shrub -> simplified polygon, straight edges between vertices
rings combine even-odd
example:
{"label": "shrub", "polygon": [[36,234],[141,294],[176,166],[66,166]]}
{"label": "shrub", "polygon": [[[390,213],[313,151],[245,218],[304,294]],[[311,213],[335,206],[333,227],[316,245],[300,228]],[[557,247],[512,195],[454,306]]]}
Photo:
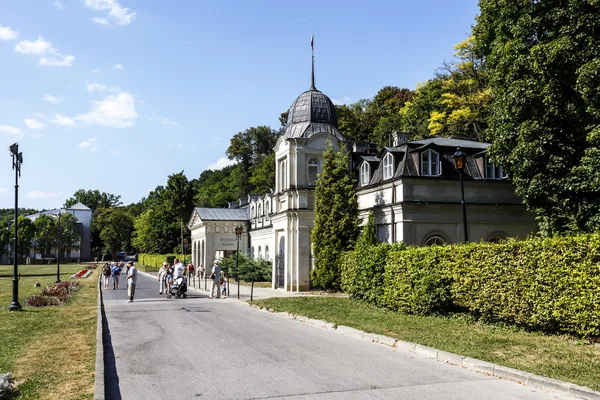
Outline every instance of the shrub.
{"label": "shrub", "polygon": [[502,321],[529,329],[596,337],[600,336],[600,233],[579,236],[551,238],[534,238],[523,241],[511,239],[501,243],[474,243],[426,247],[406,247],[384,244],[345,253],[341,263],[343,289],[354,297],[381,306],[408,313],[420,314],[441,313],[459,309],[464,310],[476,317],[492,321]]}
{"label": "shrub", "polygon": [[179,258],[181,262],[184,262],[184,259],[188,260],[190,257],[190,255],[185,256],[181,254],[138,254],[138,264],[145,266],[160,268],[163,262],[168,262],[172,264],[175,258]]}
{"label": "shrub", "polygon": [[54,306],[66,303],[70,298],[73,293],[80,289],[81,285],[80,282],[72,281],[63,282],[57,283],[52,287],[43,288],[39,294],[34,294],[26,300],[26,304],[30,306],[37,307],[49,306],[54,305]]}

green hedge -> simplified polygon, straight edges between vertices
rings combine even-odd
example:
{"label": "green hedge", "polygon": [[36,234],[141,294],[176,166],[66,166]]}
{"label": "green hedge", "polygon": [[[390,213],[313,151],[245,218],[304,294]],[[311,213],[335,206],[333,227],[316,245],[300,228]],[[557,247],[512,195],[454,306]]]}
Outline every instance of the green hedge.
{"label": "green hedge", "polygon": [[161,267],[163,262],[167,262],[172,263],[175,258],[179,258],[184,263],[184,259],[189,262],[190,255],[185,256],[182,254],[145,254],[141,253],[143,254],[138,254],[138,262],[140,265],[159,268]]}
{"label": "green hedge", "polygon": [[[443,313],[454,310],[464,310],[479,318],[506,322],[529,329],[576,334],[582,336],[600,336],[600,233],[571,237],[549,238],[535,238],[524,241],[508,240],[502,243],[474,243],[443,246],[401,248],[384,244],[374,247],[367,251],[361,250],[344,254],[342,268],[342,288],[356,298],[363,299],[377,305],[404,312],[418,314]],[[383,291],[375,289],[379,282],[383,282]],[[373,265],[376,259],[382,260],[381,264]]]}

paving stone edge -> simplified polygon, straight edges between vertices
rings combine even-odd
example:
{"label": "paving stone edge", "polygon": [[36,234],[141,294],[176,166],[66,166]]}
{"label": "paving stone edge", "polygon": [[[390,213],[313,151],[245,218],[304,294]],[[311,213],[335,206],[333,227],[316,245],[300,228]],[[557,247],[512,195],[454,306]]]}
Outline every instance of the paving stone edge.
{"label": "paving stone edge", "polygon": [[101,284],[102,281],[99,278],[98,283],[97,312],[97,322],[96,345],[96,366],[95,375],[94,396],[94,400],[105,400],[104,368],[104,354],[103,331],[103,321],[102,317],[103,295]]}
{"label": "paving stone edge", "polygon": [[515,381],[525,385],[538,387],[546,390],[568,395],[579,399],[592,400],[600,400],[600,393],[589,388],[558,380],[537,375],[523,371],[448,352],[417,344],[396,339],[382,335],[362,331],[342,325],[337,326],[332,323],[321,320],[316,320],[286,312],[279,312],[256,305],[250,304],[255,309],[272,313],[308,324],[327,329],[332,329],[343,335],[352,337],[391,347],[396,351],[413,353],[442,362],[500,378]]}

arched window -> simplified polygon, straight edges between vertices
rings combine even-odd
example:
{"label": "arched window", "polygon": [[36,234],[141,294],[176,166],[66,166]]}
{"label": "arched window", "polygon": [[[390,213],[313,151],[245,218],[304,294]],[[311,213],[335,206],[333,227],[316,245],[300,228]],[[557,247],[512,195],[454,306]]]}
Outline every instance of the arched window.
{"label": "arched window", "polygon": [[260,245],[258,248],[258,258],[259,260],[262,259],[262,250]]}
{"label": "arched window", "polygon": [[265,247],[265,260],[270,260],[269,253],[269,249],[268,245],[266,246]]}
{"label": "arched window", "polygon": [[266,202],[265,209],[265,214],[267,219],[269,219],[269,216],[271,212],[270,206],[270,202]]}
{"label": "arched window", "polygon": [[431,149],[429,149],[421,153],[421,176],[440,176],[440,167],[439,154]]}
{"label": "arched window", "polygon": [[447,244],[446,243],[446,242],[441,236],[437,235],[432,235],[427,238],[424,243],[424,246],[441,245]]}
{"label": "arched window", "polygon": [[360,168],[360,186],[364,186],[368,184],[370,180],[370,164],[367,162],[363,162]]}
{"label": "arched window", "polygon": [[311,186],[315,186],[318,177],[319,169],[319,160],[316,158],[311,158],[308,163],[308,185]]}
{"label": "arched window", "polygon": [[256,217],[255,213],[255,209],[254,206],[251,206],[251,210],[250,214],[251,218],[255,218]]}
{"label": "arched window", "polygon": [[258,207],[258,212],[257,216],[260,217],[262,216],[262,205],[259,204]]}
{"label": "arched window", "polygon": [[506,240],[507,238],[507,236],[501,233],[495,233],[489,237],[488,242],[495,243],[499,243]]}
{"label": "arched window", "polygon": [[255,249],[254,247],[255,246],[251,247],[250,252],[250,258],[254,258],[255,253]]}
{"label": "arched window", "polygon": [[286,165],[285,160],[281,160],[280,163],[279,170],[279,175],[280,191],[282,191],[286,189],[286,181],[287,183],[286,176]]}
{"label": "arched window", "polygon": [[383,178],[384,180],[389,179],[391,179],[393,175],[393,156],[391,153],[387,153],[384,157],[383,162]]}

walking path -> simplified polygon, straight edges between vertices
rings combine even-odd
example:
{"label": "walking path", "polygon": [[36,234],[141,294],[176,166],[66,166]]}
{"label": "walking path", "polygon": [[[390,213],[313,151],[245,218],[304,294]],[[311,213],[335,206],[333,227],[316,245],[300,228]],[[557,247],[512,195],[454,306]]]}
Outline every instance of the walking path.
{"label": "walking path", "polygon": [[[553,393],[438,362],[414,354],[397,352],[393,348],[374,344],[354,337],[341,335],[313,325],[305,324],[254,308],[236,299],[210,299],[204,290],[190,289],[188,299],[169,299],[158,295],[156,277],[140,273],[135,301],[127,304],[126,289],[104,291],[105,350],[109,356],[105,366],[107,398],[184,399],[198,398],[211,399],[479,399],[568,399],[565,395]],[[258,287],[257,296],[278,295],[295,295]]]}

